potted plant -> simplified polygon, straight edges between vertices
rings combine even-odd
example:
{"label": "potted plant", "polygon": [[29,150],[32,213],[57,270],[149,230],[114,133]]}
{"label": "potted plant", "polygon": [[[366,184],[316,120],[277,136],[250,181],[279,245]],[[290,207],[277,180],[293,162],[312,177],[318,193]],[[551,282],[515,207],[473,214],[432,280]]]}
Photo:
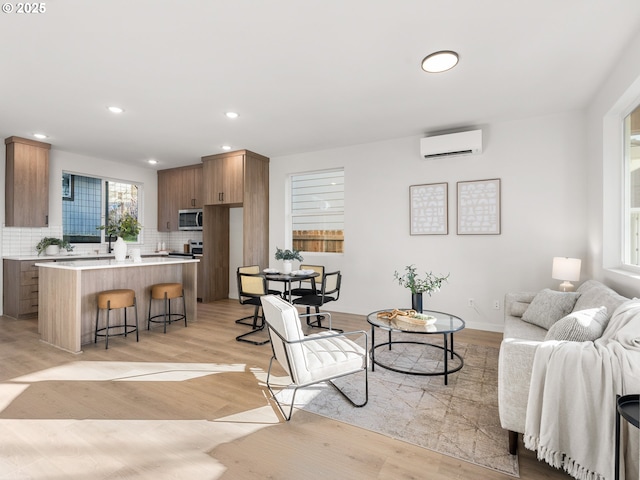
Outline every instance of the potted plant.
{"label": "potted plant", "polygon": [[104,231],[108,237],[109,247],[109,251],[111,250],[110,245],[111,237],[117,237],[113,250],[117,261],[123,261],[126,257],[126,245],[125,241],[135,241],[142,228],[142,226],[136,217],[125,211],[122,215],[114,209],[109,213],[107,225],[103,225],[97,228]]}
{"label": "potted plant", "polygon": [[36,245],[36,249],[39,255],[44,252],[48,255],[54,255],[59,254],[61,248],[65,249],[68,252],[72,251],[74,247],[67,241],[58,238],[52,237],[45,237]]}
{"label": "potted plant", "polygon": [[108,224],[97,227],[101,230],[105,230],[105,233],[109,236],[121,237],[124,241],[135,241],[142,228],[142,226],[136,218],[128,212],[126,212],[120,215],[116,212],[112,211],[109,216]]}
{"label": "potted plant", "polygon": [[291,262],[294,260],[304,261],[298,250],[292,249],[291,250],[287,249],[283,250],[277,247],[276,246],[275,260],[283,260],[283,273],[287,274],[291,273]]}
{"label": "potted plant", "polygon": [[400,285],[411,290],[412,296],[412,308],[418,312],[422,312],[422,304],[423,294],[427,293],[430,297],[433,292],[439,291],[443,282],[447,281],[449,274],[445,276],[438,276],[430,272],[425,273],[424,278],[419,278],[416,267],[413,265],[405,266],[405,273],[401,275],[398,271],[394,271],[394,277]]}

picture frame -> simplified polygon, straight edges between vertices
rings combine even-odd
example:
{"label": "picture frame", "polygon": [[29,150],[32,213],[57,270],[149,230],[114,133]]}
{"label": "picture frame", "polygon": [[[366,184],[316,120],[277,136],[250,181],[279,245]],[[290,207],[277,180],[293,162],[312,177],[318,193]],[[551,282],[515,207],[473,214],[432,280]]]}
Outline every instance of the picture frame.
{"label": "picture frame", "polygon": [[67,173],[62,173],[62,199],[66,201],[73,201],[74,197],[74,175]]}
{"label": "picture frame", "polygon": [[457,235],[501,235],[501,178],[492,179],[457,182]]}
{"label": "picture frame", "polygon": [[448,182],[442,183],[433,183],[429,184],[413,185],[409,187],[410,199],[410,235],[448,235]]}

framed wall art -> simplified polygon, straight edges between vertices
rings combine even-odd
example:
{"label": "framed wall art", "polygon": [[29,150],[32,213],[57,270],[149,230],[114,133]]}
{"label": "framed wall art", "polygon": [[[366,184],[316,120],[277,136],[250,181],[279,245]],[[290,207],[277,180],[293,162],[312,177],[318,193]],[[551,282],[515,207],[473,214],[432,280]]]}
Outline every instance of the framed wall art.
{"label": "framed wall art", "polygon": [[414,185],[410,187],[410,235],[444,235],[448,234],[448,183],[433,183],[435,184]]}
{"label": "framed wall art", "polygon": [[457,235],[499,235],[501,231],[501,179],[488,179],[487,180],[465,181],[457,182]]}

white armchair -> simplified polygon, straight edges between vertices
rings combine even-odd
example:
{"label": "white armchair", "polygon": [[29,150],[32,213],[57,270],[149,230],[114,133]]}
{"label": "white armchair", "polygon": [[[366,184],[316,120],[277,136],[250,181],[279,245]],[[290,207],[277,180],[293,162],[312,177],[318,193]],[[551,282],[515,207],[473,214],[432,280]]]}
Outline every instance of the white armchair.
{"label": "white armchair", "polygon": [[[267,377],[267,386],[287,422],[291,418],[297,389],[327,381],[355,407],[363,407],[368,401],[368,343],[367,334],[364,330],[351,332],[340,333],[331,330],[306,336],[303,333],[297,308],[273,294],[261,297],[263,312],[270,336],[273,353],[269,366]],[[291,379],[291,384],[286,388],[294,388],[288,415],[271,387],[270,378],[274,359],[278,361]],[[364,402],[356,403],[330,380],[362,371],[364,370]],[[364,336],[365,344],[364,348],[347,337],[357,335]],[[331,325],[330,313],[324,312],[321,314],[329,318],[329,325]]]}

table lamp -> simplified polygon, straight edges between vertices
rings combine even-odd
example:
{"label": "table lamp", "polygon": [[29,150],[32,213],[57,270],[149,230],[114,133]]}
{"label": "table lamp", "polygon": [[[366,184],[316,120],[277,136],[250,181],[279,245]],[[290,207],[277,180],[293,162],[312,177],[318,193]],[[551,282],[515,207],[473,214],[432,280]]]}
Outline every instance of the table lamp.
{"label": "table lamp", "polygon": [[574,291],[575,288],[571,281],[578,281],[580,277],[581,261],[580,259],[564,257],[553,257],[552,275],[552,279],[563,280],[559,287],[559,291],[567,292]]}

